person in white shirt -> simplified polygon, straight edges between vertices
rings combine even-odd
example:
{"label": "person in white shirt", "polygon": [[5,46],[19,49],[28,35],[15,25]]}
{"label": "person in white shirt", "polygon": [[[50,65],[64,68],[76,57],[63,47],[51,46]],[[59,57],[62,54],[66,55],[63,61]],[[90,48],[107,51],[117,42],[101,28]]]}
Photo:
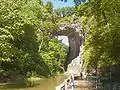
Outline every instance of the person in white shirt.
{"label": "person in white shirt", "polygon": [[74,90],[74,77],[75,76],[71,75],[70,80],[69,82],[71,87],[72,87],[72,90]]}

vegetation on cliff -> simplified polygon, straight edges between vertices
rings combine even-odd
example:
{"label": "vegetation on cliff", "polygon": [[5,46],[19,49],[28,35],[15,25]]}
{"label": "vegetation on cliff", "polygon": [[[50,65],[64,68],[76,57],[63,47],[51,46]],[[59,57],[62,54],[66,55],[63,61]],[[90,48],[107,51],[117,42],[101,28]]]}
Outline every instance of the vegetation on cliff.
{"label": "vegetation on cliff", "polygon": [[[51,2],[46,2],[45,6],[41,0],[0,0],[0,55],[0,78],[5,79],[9,79],[11,80],[16,78],[20,78],[34,76],[45,76],[47,77],[56,75],[59,72],[63,72],[63,63],[66,58],[67,51],[67,47],[55,38],[52,33],[58,29],[60,24],[64,22],[71,22],[79,17],[82,23],[82,28],[85,34],[86,38],[84,45],[84,51],[82,56],[84,63],[84,67],[88,70],[106,67],[109,67],[115,65],[120,65],[120,54],[119,56],[120,50],[120,10],[119,12],[120,5],[120,1],[118,0],[74,0],[76,7],[69,7],[53,10],[53,6]],[[67,0],[61,0],[66,1]]]}
{"label": "vegetation on cliff", "polygon": [[84,31],[85,31],[86,35],[86,40],[84,46],[84,51],[83,56],[84,64],[87,70],[88,69],[95,69],[100,68],[109,67],[113,65],[120,65],[120,29],[120,24],[119,26],[120,20],[120,11],[119,13],[120,4],[119,0],[91,0],[86,3],[78,6],[77,9],[77,15],[81,17],[82,22]]}

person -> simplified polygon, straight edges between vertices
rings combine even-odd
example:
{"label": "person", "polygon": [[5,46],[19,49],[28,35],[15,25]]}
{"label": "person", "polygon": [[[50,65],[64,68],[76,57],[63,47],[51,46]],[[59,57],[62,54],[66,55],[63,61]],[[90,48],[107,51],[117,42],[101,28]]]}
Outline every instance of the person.
{"label": "person", "polygon": [[74,76],[72,75],[71,74],[70,79],[69,83],[70,81],[70,85],[72,89],[73,90],[74,90]]}
{"label": "person", "polygon": [[83,75],[81,71],[80,75],[80,79],[82,79]]}
{"label": "person", "polygon": [[65,90],[68,90],[68,80],[66,78],[65,83]]}

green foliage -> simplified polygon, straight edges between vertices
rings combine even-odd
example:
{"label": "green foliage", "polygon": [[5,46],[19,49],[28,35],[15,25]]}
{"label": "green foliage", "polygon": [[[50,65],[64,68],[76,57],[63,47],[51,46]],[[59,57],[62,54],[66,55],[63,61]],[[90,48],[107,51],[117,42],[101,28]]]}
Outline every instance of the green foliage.
{"label": "green foliage", "polygon": [[56,12],[57,16],[62,16],[63,17],[68,16],[72,16],[75,12],[75,8],[73,7],[64,7],[56,9],[55,10],[55,14]]}
{"label": "green foliage", "polygon": [[80,16],[81,16],[82,20],[83,28],[85,31],[87,35],[84,50],[85,50],[83,55],[84,63],[85,61],[85,66],[91,68],[95,69],[96,66],[98,68],[110,66],[116,64],[120,64],[120,54],[119,56],[120,50],[120,24],[119,26],[120,20],[120,11],[119,13],[120,4],[119,0],[92,0],[88,3],[83,5],[78,6],[78,10],[77,15]]}
{"label": "green foliage", "polygon": [[76,11],[74,7],[62,7],[64,8],[59,8],[54,10],[54,11],[57,16],[57,20],[55,20],[59,23],[57,24],[65,23],[69,23],[73,21],[73,19],[75,12]]}
{"label": "green foliage", "polygon": [[42,1],[38,0],[9,0],[11,1],[5,0],[0,0],[0,50],[0,78],[5,79],[9,78],[11,80],[18,78],[29,77],[34,74],[34,75],[39,76],[51,76],[61,71],[61,68],[63,68],[63,64],[62,64],[65,59],[66,55],[65,53],[66,51],[66,47],[53,38],[52,37],[52,32],[56,30],[57,30],[58,26],[55,13],[53,12],[53,8],[52,3],[49,2],[45,5],[43,5]]}
{"label": "green foliage", "polygon": [[45,6],[49,13],[52,13],[53,11],[53,6],[52,2],[48,1],[46,5],[47,6]]}
{"label": "green foliage", "polygon": [[67,54],[66,47],[66,46],[61,44],[58,40],[54,39],[50,39],[49,44],[47,45],[49,45],[47,50],[43,52],[41,52],[41,55],[43,59],[44,59],[46,64],[47,64],[49,69],[50,69],[50,73],[49,71],[50,75],[52,75],[56,74],[56,73],[64,70],[63,65],[64,59],[65,59],[67,55],[65,54]]}

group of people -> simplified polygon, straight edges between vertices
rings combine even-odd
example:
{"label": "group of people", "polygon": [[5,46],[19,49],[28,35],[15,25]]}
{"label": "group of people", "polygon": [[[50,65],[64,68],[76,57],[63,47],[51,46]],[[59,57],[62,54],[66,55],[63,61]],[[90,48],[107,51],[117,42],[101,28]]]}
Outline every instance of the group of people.
{"label": "group of people", "polygon": [[[68,86],[69,87],[72,89],[70,90],[74,90],[75,86],[74,88],[75,84],[74,86],[74,79],[75,79],[73,74],[71,74],[71,76],[67,79],[65,81],[62,85],[62,86],[60,90],[68,90]],[[83,75],[84,74],[80,73],[80,79],[82,79]]]}
{"label": "group of people", "polygon": [[68,86],[69,86],[73,89],[71,90],[74,90],[74,77],[71,73],[71,75],[67,80],[66,78],[65,84],[65,88],[61,90],[68,90]]}
{"label": "group of people", "polygon": [[[66,86],[65,90],[67,90],[68,84],[72,89],[73,90],[74,90],[74,75],[72,73],[71,76],[67,79],[66,84]],[[80,79],[83,79],[83,75],[81,71],[80,75]]]}

